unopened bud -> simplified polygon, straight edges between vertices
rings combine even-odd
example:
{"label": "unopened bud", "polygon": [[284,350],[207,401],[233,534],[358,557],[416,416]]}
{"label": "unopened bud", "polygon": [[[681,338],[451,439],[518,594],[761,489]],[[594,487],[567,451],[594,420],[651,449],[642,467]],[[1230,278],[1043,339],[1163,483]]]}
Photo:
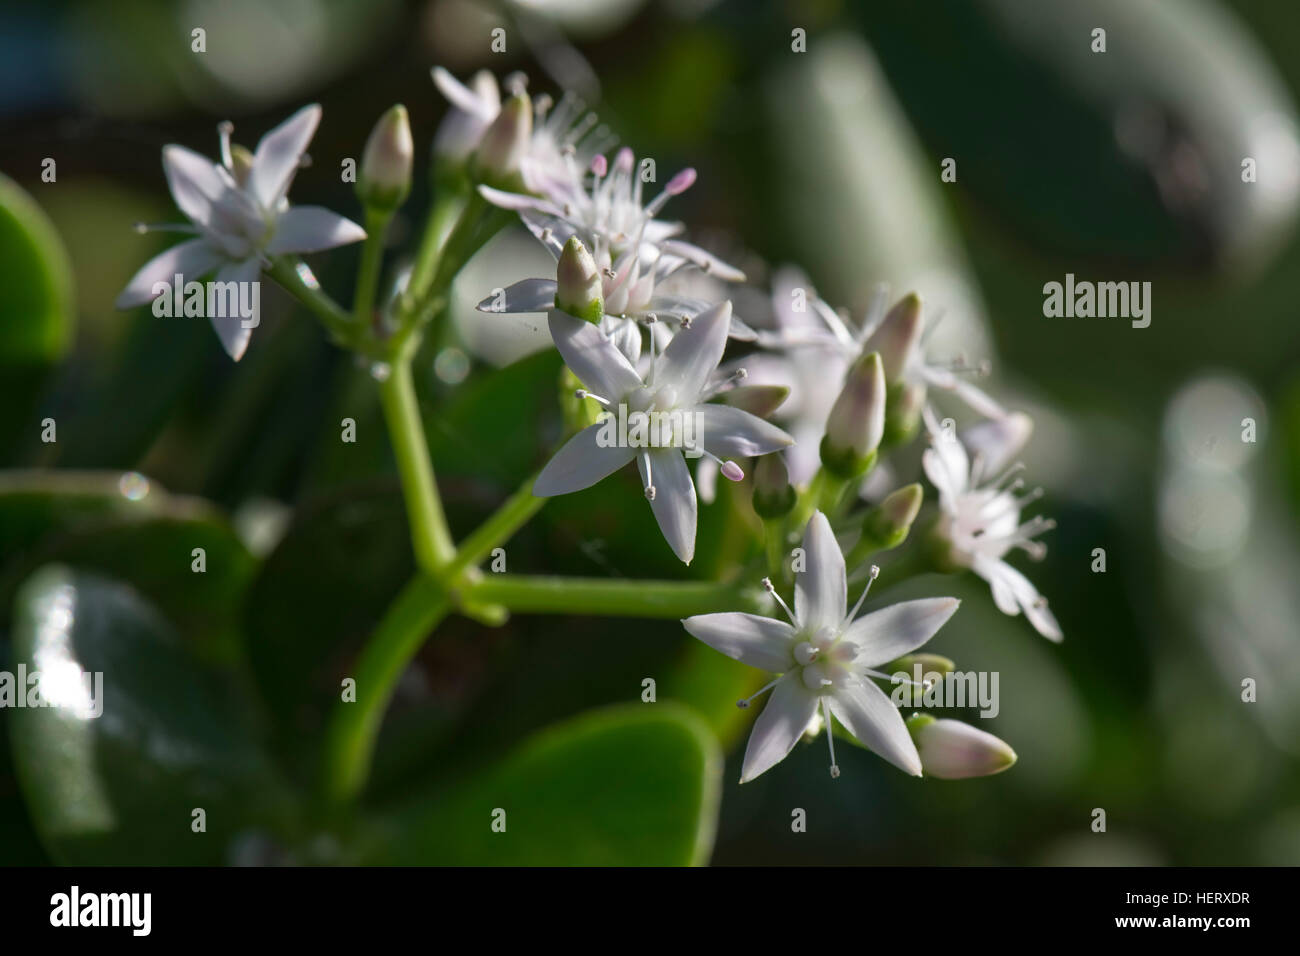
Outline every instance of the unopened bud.
{"label": "unopened bud", "polygon": [[924,493],[920,483],[913,483],[891,493],[877,505],[868,511],[862,526],[862,542],[874,552],[895,548],[906,539],[923,501]]}
{"label": "unopened bud", "polygon": [[917,653],[906,655],[880,668],[883,672],[890,675],[904,673],[911,679],[924,680],[927,674],[940,678],[956,670],[956,663],[950,659],[933,653]]}
{"label": "unopened bud", "polygon": [[366,207],[384,210],[396,209],[406,198],[411,187],[414,145],[407,112],[403,105],[399,104],[389,109],[375,125],[367,141],[358,173],[357,192]]}
{"label": "unopened bud", "polygon": [[760,456],[754,469],[754,484],[753,505],[756,513],[762,518],[779,518],[789,513],[794,507],[796,500],[796,493],[789,481],[788,471],[782,456],[778,453]]}
{"label": "unopened bud", "polygon": [[761,418],[767,418],[779,408],[790,394],[790,387],[782,385],[738,385],[720,394],[717,399],[724,404],[741,409]]}
{"label": "unopened bud", "polygon": [[595,324],[600,324],[604,308],[601,275],[591,254],[577,237],[573,236],[568,241],[562,251],[557,267],[557,284],[555,307],[568,314]]}
{"label": "unopened bud", "polygon": [[845,383],[828,416],[826,430],[820,449],[822,464],[832,473],[842,478],[853,479],[861,475],[872,465],[883,434],[886,399],[885,377],[879,353],[872,352],[859,358],[849,370]]}
{"label": "unopened bud", "polygon": [[890,386],[887,393],[887,405],[884,437],[881,444],[887,447],[893,447],[907,444],[914,438],[919,429],[927,393],[925,385],[918,383],[895,383]]}
{"label": "unopened bud", "polygon": [[514,186],[519,174],[520,163],[527,150],[532,134],[533,109],[527,93],[520,90],[505,102],[497,116],[484,133],[476,154],[476,172],[480,179],[490,185]]}
{"label": "unopened bud", "polygon": [[932,718],[928,715],[915,715],[906,722],[918,750],[924,774],[941,779],[962,779],[996,774],[1012,766],[1018,757],[1005,742],[993,735],[957,720]]}
{"label": "unopened bud", "polygon": [[237,185],[242,188],[246,187],[253,167],[254,158],[252,153],[244,146],[237,144],[231,144],[231,157],[232,175]]}
{"label": "unopened bud", "polygon": [[907,295],[892,307],[865,345],[866,350],[874,350],[880,353],[887,381],[892,384],[899,381],[904,368],[918,345],[922,328],[922,304],[919,295],[914,292]]}

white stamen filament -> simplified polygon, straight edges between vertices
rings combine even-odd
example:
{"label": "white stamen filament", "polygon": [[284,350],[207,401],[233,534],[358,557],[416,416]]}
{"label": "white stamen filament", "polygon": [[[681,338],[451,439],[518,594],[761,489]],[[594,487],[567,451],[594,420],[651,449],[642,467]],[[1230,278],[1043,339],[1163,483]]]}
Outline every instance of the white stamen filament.
{"label": "white stamen filament", "polygon": [[610,400],[595,394],[586,389],[579,388],[575,392],[576,397],[580,399],[590,398],[605,406],[611,405]]}
{"label": "white stamen filament", "polygon": [[840,774],[840,770],[837,764],[835,756],[833,738],[834,736],[828,699],[823,696],[822,703],[824,721],[830,752],[830,776],[833,778],[838,778]]}
{"label": "white stamen filament", "polygon": [[797,626],[797,620],[794,614],[780,595],[776,590],[774,585],[770,578],[764,577],[761,582],[766,590],[777,602],[789,619],[791,623]]}
{"label": "white stamen filament", "polygon": [[870,590],[872,584],[877,578],[880,572],[880,568],[873,564],[870,568],[868,581],[855,605],[846,617],[845,622],[850,622],[854,619],[865,600]]}
{"label": "white stamen filament", "polygon": [[745,709],[749,706],[750,702],[772,688],[782,677],[777,677],[748,697],[737,701],[736,706],[741,709]]}

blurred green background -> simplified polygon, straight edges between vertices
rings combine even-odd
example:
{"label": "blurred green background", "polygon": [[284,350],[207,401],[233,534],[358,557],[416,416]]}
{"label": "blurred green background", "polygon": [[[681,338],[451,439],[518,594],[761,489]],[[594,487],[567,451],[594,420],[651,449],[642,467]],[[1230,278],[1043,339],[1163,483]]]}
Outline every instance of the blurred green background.
{"label": "blurred green background", "polygon": [[[1300,189],[1300,7],[1289,0],[806,2],[676,0],[92,2],[7,3],[0,14],[0,373],[0,670],[31,656],[62,596],[78,595],[75,654],[105,672],[116,709],[90,728],[34,711],[0,709],[0,862],[520,862],[1296,864],[1300,858],[1300,244],[1293,226]],[[1067,633],[1059,648],[998,613],[978,580],[927,576],[888,595],[952,593],[966,601],[930,649],[1001,676],[1001,714],[984,725],[1015,747],[1020,762],[998,778],[961,782],[907,779],[859,750],[830,782],[820,741],[744,788],[735,784],[748,717],[733,707],[753,674],[692,641],[676,623],[518,616],[498,630],[452,617],[420,653],[386,722],[364,820],[327,826],[305,801],[325,715],[358,647],[412,569],[400,496],[371,380],[278,291],[263,296],[264,319],[243,362],[229,363],[207,325],[112,309],[127,278],[168,239],[134,234],[133,221],[174,221],[158,151],[172,141],[215,156],[221,118],[247,144],[304,102],[322,102],[325,116],[294,199],[358,214],[338,171],[389,104],[405,102],[423,148],[446,107],[428,77],[435,62],[456,72],[527,70],[533,91],[577,88],[623,141],[667,171],[695,165],[701,181],[668,211],[762,286],[766,263],[801,265],[825,299],[860,313],[876,283],[920,291],[973,353],[994,358],[993,392],[1038,422],[1026,461],[1059,525],[1034,576]],[[543,459],[562,428],[553,399],[559,360],[525,323],[493,330],[465,304],[548,265],[545,253],[506,233],[472,264],[459,285],[458,325],[423,351],[417,372],[453,532],[466,534]],[[628,577],[710,576],[728,565],[748,507],[728,490],[701,515],[699,559],[686,571],[670,556],[630,473],[550,504],[508,548],[509,570]],[[1069,274],[1096,281],[1151,281],[1152,323],[1043,317],[1043,285]],[[501,791],[544,794],[532,819],[565,822],[509,858],[457,830]],[[421,155],[415,192],[393,229],[394,261],[411,248],[429,194]],[[355,247],[311,258],[324,287],[348,302]],[[189,831],[192,806],[210,809],[206,840]],[[209,572],[190,574],[190,548],[206,547]],[[356,445],[337,440],[342,417],[358,422]],[[659,704],[640,703],[643,678],[656,679]],[[507,52],[490,52],[493,27],[506,26]],[[790,832],[794,807],[808,811],[807,833]],[[207,52],[191,52],[192,28],[206,29]],[[1107,810],[1107,833],[1092,832],[1093,808]],[[943,159],[956,160],[956,182],[940,181]],[[57,443],[40,440],[45,418],[57,422]]]}

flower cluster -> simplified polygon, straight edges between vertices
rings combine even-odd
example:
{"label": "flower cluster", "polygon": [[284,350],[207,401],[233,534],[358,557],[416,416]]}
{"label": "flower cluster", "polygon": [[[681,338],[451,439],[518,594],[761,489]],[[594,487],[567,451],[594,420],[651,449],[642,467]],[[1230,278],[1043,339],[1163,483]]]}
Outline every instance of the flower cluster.
{"label": "flower cluster", "polygon": [[[775,676],[760,692],[772,691],[746,750],[741,782],[751,780],[787,756],[800,738],[826,729],[834,777],[836,721],[851,738],[909,774],[953,778],[997,773],[1016,759],[1003,741],[960,722],[920,715],[906,721],[885,689],[959,607],[951,596],[905,601],[858,615],[879,572],[878,556],[904,545],[914,524],[925,526],[884,576],[892,586],[906,560],[928,571],[971,571],[986,582],[1000,611],[1025,616],[1041,635],[1060,641],[1062,630],[1034,585],[1006,559],[1016,549],[1041,559],[1048,519],[1020,517],[1041,490],[1025,493],[1016,458],[1033,429],[1028,415],[1006,409],[972,381],[987,364],[936,358],[928,343],[936,324],[913,293],[890,303],[883,289],[860,322],[830,306],[789,266],[776,271],[766,308],[738,318],[732,304],[748,280],[743,272],[686,237],[682,224],[662,217],[669,203],[696,183],[696,170],[683,168],[658,187],[654,161],[640,160],[574,98],[530,97],[522,78],[478,74],[467,85],[438,68],[432,78],[451,106],[434,140],[435,180],[462,212],[449,237],[431,231],[401,282],[391,321],[371,321],[380,241],[346,218],[315,206],[290,207],[286,194],[321,115],[308,106],[265,136],[252,153],[230,143],[230,125],[223,125],[220,164],[175,145],[163,150],[164,169],[175,200],[197,236],[150,260],[120,296],[121,308],[148,302],[157,279],[216,271],[219,279],[254,278],[266,270],[320,316],[339,341],[407,368],[424,325],[434,319],[455,273],[492,233],[483,223],[516,218],[556,260],[555,275],[521,279],[481,300],[482,312],[546,313],[551,339],[568,369],[577,403],[567,393],[569,434],[530,486],[536,499],[582,491],[635,461],[645,496],[670,550],[687,565],[695,555],[699,502],[712,502],[717,474],[750,493],[754,515],[752,548],[735,556],[738,578],[762,579],[766,592],[753,607],[779,608],[785,618],[732,610],[686,616],[686,631],[720,652]],[[418,460],[420,428],[406,420],[392,426],[414,523],[417,558],[434,581],[462,572],[473,561],[454,553],[430,476]],[[382,118],[366,149],[357,189],[368,229],[385,223],[410,192],[412,141],[405,110],[396,106]],[[341,311],[316,287],[295,286],[291,256],[366,239],[355,309]],[[921,482],[900,483],[908,457],[893,454],[925,435],[921,470],[938,495],[928,510]],[[404,417],[415,406],[400,375],[385,387],[385,412]],[[224,347],[237,360],[248,345],[248,328],[213,318]],[[951,397],[978,419],[959,431],[941,407]],[[470,578],[454,581],[450,599],[474,592]],[[847,601],[850,580],[866,585],[852,610]]]}

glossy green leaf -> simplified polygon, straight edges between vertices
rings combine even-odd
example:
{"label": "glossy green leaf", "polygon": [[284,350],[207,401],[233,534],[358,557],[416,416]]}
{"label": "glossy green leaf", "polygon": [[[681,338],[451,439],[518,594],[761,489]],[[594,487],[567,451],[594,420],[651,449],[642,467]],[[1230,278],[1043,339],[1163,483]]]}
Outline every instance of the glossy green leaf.
{"label": "glossy green leaf", "polygon": [[[235,633],[238,607],[257,563],[222,516],[200,499],[172,495],[134,473],[24,473],[7,474],[0,481],[0,603],[6,610],[19,583],[39,565],[55,561],[113,575],[140,591],[158,606],[195,649],[215,658],[230,659],[239,653]],[[203,549],[203,572],[195,571],[195,549]]]}
{"label": "glossy green leaf", "polygon": [[[289,793],[257,741],[253,706],[226,674],[201,666],[155,609],[121,583],[49,565],[26,582],[18,595],[13,635],[15,666],[40,674],[43,697],[59,706],[14,707],[9,727],[14,757],[28,807],[46,848],[61,862],[77,864],[216,864],[230,860],[235,838],[289,826],[294,816]],[[206,832],[195,832],[195,809],[204,810]]]}
{"label": "glossy green leaf", "polygon": [[722,760],[717,742],[702,721],[689,710],[669,704],[633,704],[592,711],[538,733],[497,765],[453,788],[439,788],[426,799],[416,800],[376,825],[361,856],[363,862],[384,864],[517,865],[681,865],[706,863],[711,852],[717,813]]}

